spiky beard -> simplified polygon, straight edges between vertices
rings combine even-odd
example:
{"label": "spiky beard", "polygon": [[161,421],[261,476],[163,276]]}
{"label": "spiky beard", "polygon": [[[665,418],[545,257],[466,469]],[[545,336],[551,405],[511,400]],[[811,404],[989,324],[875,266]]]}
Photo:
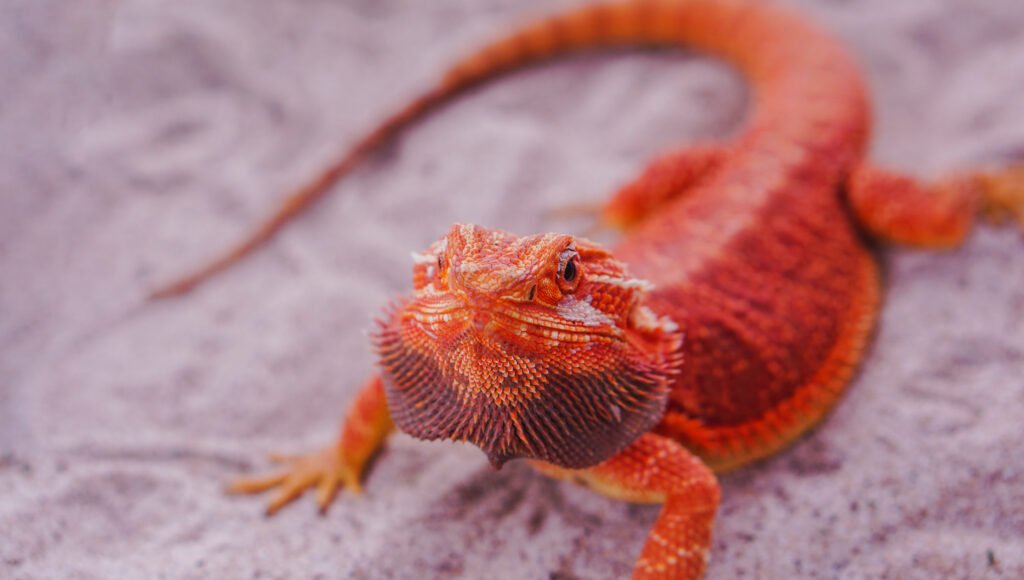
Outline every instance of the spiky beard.
{"label": "spiky beard", "polygon": [[681,336],[672,329],[643,332],[629,328],[618,337],[604,336],[577,342],[567,341],[538,352],[526,352],[509,342],[468,329],[444,339],[426,331],[396,308],[383,320],[375,337],[391,416],[401,430],[420,439],[449,439],[469,442],[481,448],[496,468],[512,458],[527,457],[567,468],[586,468],[608,459],[660,421],[678,364]]}

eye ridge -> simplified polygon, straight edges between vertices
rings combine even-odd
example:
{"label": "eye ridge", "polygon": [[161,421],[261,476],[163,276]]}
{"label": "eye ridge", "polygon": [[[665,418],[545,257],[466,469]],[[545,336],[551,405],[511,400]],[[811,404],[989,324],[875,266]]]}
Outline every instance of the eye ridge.
{"label": "eye ridge", "polygon": [[574,248],[569,247],[560,254],[557,275],[557,281],[559,289],[565,294],[569,294],[575,292],[579,282],[580,274],[580,259],[579,255]]}

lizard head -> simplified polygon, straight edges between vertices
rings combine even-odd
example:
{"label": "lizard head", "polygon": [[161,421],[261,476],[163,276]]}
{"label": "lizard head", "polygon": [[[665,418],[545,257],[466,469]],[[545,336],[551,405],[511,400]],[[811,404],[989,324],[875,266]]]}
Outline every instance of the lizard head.
{"label": "lizard head", "polygon": [[414,258],[414,293],[386,313],[375,338],[391,414],[398,428],[418,438],[469,441],[482,449],[497,468],[510,458],[527,457],[569,468],[584,468],[606,460],[660,421],[673,377],[681,361],[681,334],[670,320],[656,317],[643,303],[650,284],[630,277],[622,263],[596,244],[567,235],[547,234],[524,237],[471,225],[456,225],[440,240]]}

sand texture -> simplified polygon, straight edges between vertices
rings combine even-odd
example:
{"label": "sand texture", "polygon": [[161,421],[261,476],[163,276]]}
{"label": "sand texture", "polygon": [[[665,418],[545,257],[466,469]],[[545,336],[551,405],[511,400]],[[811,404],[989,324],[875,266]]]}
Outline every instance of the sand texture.
{"label": "sand texture", "polygon": [[[409,287],[409,251],[423,248],[458,220],[524,232],[582,228],[582,224],[545,221],[545,209],[571,202],[596,201],[637,172],[645,159],[672,145],[729,135],[739,129],[747,98],[742,81],[714,61],[679,52],[586,56],[516,74],[449,106],[372,159],[260,253],[183,300],[145,304],[144,292],[235,240],[282,198],[379,119],[429,83],[445,64],[512,23],[572,2],[528,0],[226,0],[215,2],[5,0],[0,15],[0,578],[621,578],[627,576],[658,508],[620,503],[542,477],[516,461],[495,473],[475,447],[394,438],[374,468],[362,496],[342,494],[326,517],[319,517],[309,496],[269,521],[261,516],[265,498],[226,497],[221,486],[241,473],[268,470],[264,452],[311,450],[333,439],[342,410],[374,366],[366,333],[380,307]],[[882,249],[886,297],[876,341],[847,397],[821,428],[779,457],[725,477],[709,578],[1022,578],[1024,565],[1024,236],[983,226],[962,249],[943,253]],[[1024,4],[1019,0],[791,0],[846,41],[866,71],[876,105],[872,158],[921,175],[1024,156]]]}

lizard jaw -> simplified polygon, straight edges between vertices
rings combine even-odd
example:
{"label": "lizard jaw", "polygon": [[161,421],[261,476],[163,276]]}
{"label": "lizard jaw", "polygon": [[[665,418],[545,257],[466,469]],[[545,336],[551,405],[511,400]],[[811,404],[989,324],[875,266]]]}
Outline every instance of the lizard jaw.
{"label": "lizard jaw", "polygon": [[517,456],[540,460],[568,468],[584,468],[606,460],[656,424],[662,416],[677,363],[678,335],[667,335],[657,342],[664,351],[644,353],[628,340],[593,343],[591,349],[566,348],[563,364],[555,365],[510,349],[508,344],[470,328],[444,347],[444,355],[428,354],[431,350],[409,325],[402,325],[400,314],[381,325],[377,340],[389,408],[396,425],[403,431],[422,440],[447,439],[470,442],[482,449],[496,469]]}

